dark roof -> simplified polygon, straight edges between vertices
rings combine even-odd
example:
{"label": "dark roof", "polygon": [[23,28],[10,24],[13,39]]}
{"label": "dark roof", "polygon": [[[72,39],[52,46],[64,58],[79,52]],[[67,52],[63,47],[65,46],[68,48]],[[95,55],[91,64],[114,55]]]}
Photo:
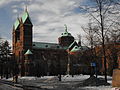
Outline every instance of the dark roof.
{"label": "dark roof", "polygon": [[30,19],[29,14],[27,10],[26,10],[22,16],[22,21],[24,24],[27,19],[28,17],[31,23],[31,17]]}
{"label": "dark roof", "polygon": [[80,50],[88,50],[88,47],[84,46],[79,46],[75,40],[69,47],[63,47],[56,43],[52,43],[40,42],[33,42],[33,49],[61,49],[65,50],[69,49],[70,52],[76,45]]}
{"label": "dark roof", "polygon": [[[25,23],[25,22],[27,19],[28,17],[31,23],[31,17],[30,19],[29,14],[27,10],[23,13],[23,14],[21,18],[23,23]],[[17,29],[20,24],[19,18],[17,18],[16,22],[15,20],[14,26],[15,30]]]}
{"label": "dark roof", "polygon": [[33,42],[33,49],[68,49],[65,47],[61,47],[59,44],[55,43],[51,43],[39,42]]}
{"label": "dark roof", "polygon": [[14,24],[15,31],[17,29],[20,24],[20,23],[19,19],[17,19]]}

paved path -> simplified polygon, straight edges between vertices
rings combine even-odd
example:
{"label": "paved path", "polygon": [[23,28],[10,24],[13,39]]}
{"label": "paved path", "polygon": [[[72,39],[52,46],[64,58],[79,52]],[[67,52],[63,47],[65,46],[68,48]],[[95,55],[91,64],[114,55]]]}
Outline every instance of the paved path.
{"label": "paved path", "polygon": [[13,82],[4,80],[0,80],[0,90],[24,90],[20,87],[22,86],[18,84],[16,84]]}

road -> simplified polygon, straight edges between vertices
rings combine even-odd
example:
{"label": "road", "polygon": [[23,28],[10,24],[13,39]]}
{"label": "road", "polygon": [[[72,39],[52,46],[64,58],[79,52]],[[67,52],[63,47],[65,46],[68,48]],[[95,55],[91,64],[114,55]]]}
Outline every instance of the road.
{"label": "road", "polygon": [[16,84],[13,82],[5,80],[0,80],[0,90],[24,90],[22,89],[20,84]]}

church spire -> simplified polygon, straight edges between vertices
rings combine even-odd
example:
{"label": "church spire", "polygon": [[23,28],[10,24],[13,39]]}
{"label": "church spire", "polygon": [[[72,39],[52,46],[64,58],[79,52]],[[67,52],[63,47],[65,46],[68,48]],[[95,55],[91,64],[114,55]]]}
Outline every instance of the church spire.
{"label": "church spire", "polygon": [[30,23],[31,21],[31,20],[29,16],[27,5],[26,4],[25,10],[22,16],[22,22],[25,23],[25,22],[29,17]]}
{"label": "church spire", "polygon": [[14,24],[14,29],[16,30],[20,24],[20,21],[18,17]]}

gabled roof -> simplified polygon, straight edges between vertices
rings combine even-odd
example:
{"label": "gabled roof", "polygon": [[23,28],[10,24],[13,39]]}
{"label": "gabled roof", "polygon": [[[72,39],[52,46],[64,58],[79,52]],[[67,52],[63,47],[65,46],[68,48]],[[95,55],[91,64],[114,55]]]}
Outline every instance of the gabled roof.
{"label": "gabled roof", "polygon": [[70,52],[75,52],[80,51],[80,47],[79,47],[76,45],[75,45]]}
{"label": "gabled roof", "polygon": [[25,54],[25,55],[29,55],[33,54],[30,50],[29,48],[26,53]]}
{"label": "gabled roof", "polygon": [[72,43],[71,44],[68,48],[67,51],[70,52],[83,51],[90,49],[86,46],[79,46],[77,42],[75,41]]}
{"label": "gabled roof", "polygon": [[74,46],[79,46],[75,40],[73,43],[72,42],[68,48],[69,52],[70,51],[72,50]]}
{"label": "gabled roof", "polygon": [[20,23],[19,19],[17,19],[14,24],[14,29],[16,30],[20,24]]}
{"label": "gabled roof", "polygon": [[66,47],[62,47],[58,44],[54,43],[50,43],[40,42],[33,42],[33,49],[68,49]]}
{"label": "gabled roof", "polygon": [[[29,16],[29,14],[27,10],[26,9],[21,18],[23,23],[25,23],[25,22],[29,17],[30,23],[31,21],[31,20]],[[20,21],[18,17],[14,24],[14,29],[16,30],[20,24]]]}

